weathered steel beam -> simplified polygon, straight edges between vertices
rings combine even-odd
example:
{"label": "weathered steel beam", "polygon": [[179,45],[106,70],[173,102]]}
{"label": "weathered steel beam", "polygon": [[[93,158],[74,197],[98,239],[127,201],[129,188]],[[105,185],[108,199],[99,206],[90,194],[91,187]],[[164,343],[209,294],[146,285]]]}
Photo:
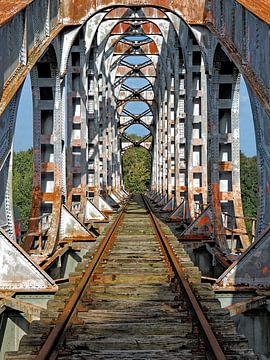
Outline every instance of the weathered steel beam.
{"label": "weathered steel beam", "polygon": [[[68,0],[64,0],[62,4],[63,20],[65,24],[77,24],[85,21],[87,17],[91,16],[94,12],[103,10],[103,9],[122,6],[127,8],[132,7],[140,7],[145,5],[148,7],[155,7],[170,10],[177,13],[190,23],[203,24],[207,16],[206,4],[205,0],[184,0],[180,2],[172,3],[155,0],[151,0],[144,4],[137,0],[120,1],[110,0],[97,1],[93,0],[79,0],[75,3]],[[152,16],[149,12],[148,16]]]}
{"label": "weathered steel beam", "polygon": [[248,311],[254,310],[266,305],[266,296],[257,296],[245,301],[238,302],[224,308],[226,309],[230,312],[230,316],[233,316],[242,314]]}

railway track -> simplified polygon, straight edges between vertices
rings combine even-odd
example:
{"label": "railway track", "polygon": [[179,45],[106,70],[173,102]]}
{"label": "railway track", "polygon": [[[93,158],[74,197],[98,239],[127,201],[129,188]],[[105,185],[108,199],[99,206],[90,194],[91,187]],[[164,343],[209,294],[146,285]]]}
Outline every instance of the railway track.
{"label": "railway track", "polygon": [[69,282],[61,285],[53,300],[49,301],[48,308],[42,315],[40,321],[33,321],[30,327],[30,333],[22,338],[18,352],[6,353],[6,360],[25,359],[73,359],[209,359],[258,359],[249,347],[246,339],[237,333],[233,322],[226,311],[221,308],[209,284],[201,284],[200,271],[193,264],[182,246],[166,225],[162,224],[151,211],[150,203],[146,198],[136,195],[122,210],[105,237],[100,240],[98,250],[93,254],[86,254],[83,262],[78,265],[75,273],[70,275]]}

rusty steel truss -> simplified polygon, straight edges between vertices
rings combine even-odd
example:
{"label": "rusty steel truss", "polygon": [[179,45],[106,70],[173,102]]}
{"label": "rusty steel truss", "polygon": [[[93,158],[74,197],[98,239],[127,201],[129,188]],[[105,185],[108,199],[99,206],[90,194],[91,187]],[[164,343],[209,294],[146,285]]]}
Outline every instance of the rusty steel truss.
{"label": "rusty steel truss", "polygon": [[[125,196],[123,184],[122,155],[131,146],[142,146],[150,152],[152,161],[151,195],[163,210],[169,212],[168,221],[183,221],[189,225],[185,236],[210,234],[223,256],[229,255],[235,246],[233,238],[245,254],[223,274],[218,283],[222,287],[240,285],[269,286],[270,210],[269,180],[270,176],[270,74],[269,70],[270,62],[270,6],[268,0],[257,0],[256,5],[246,0],[224,0],[146,1],[94,1],[46,0],[4,1],[0,0],[0,97],[0,204],[1,250],[3,254],[8,253],[8,241],[15,241],[11,183],[13,138],[17,111],[23,82],[30,72],[33,97],[33,163],[34,169],[32,207],[29,228],[23,250],[39,263],[55,252],[59,244],[76,238],[91,241],[95,236],[84,226],[91,217],[106,221],[106,216]],[[255,243],[251,244],[247,234],[242,208],[240,181],[239,104],[240,79],[241,74],[246,82],[252,107],[256,139],[259,181],[258,217]],[[142,125],[149,133],[139,141],[131,140],[126,131],[134,124]],[[137,112],[130,110],[129,103],[145,106]]]}

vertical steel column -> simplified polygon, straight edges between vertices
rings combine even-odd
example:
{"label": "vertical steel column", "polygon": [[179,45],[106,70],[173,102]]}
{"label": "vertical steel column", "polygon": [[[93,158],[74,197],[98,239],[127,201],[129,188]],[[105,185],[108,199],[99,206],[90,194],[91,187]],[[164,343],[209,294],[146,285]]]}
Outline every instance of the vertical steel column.
{"label": "vertical steel column", "polygon": [[[156,105],[154,110],[153,117],[153,123],[151,126],[153,139],[152,140],[152,161],[151,182],[151,190],[155,192],[157,192],[159,188],[159,145],[158,147],[159,141],[159,109]],[[157,106],[159,102],[159,97],[156,97],[157,101]],[[154,90],[155,93],[157,93],[157,90]]]}
{"label": "vertical steel column", "polygon": [[168,70],[167,83],[168,83],[167,96],[168,103],[167,108],[167,126],[166,128],[167,134],[166,138],[167,154],[167,201],[171,198],[172,194],[172,170],[171,172],[172,164],[172,149],[171,130],[172,114],[171,114],[173,110],[173,99],[172,95],[174,90],[173,85],[172,69],[171,68],[170,59],[168,59],[168,65],[167,72]]}
{"label": "vertical steel column", "polygon": [[[34,167],[32,207],[28,233],[24,246],[27,252],[32,248],[36,252],[44,252],[48,254],[52,252],[56,245],[60,215],[63,190],[63,177],[65,172],[63,168],[63,163],[64,149],[65,145],[64,140],[62,101],[63,95],[63,82],[61,85],[55,50],[51,45],[41,60],[36,64],[31,73],[31,77],[33,89],[33,115],[34,119],[33,130],[34,135],[33,140],[33,161]],[[42,234],[46,228],[48,231],[46,235]]]}
{"label": "vertical steel column", "polygon": [[0,196],[0,227],[4,229],[9,235],[13,240],[16,240],[15,236],[14,221],[13,211],[12,192],[12,173],[13,151],[13,141],[17,111],[21,92],[21,88],[12,99],[3,114],[0,118],[0,135],[1,133],[0,142],[0,185],[1,189]]}
{"label": "vertical steel column", "polygon": [[67,109],[67,155],[68,159],[67,163],[68,189],[68,204],[70,207],[73,203],[74,210],[77,212],[83,210],[86,196],[87,172],[87,140],[86,136],[87,132],[86,96],[87,82],[85,62],[85,54],[84,49],[83,32],[81,31],[77,36],[71,50],[68,63],[67,86],[67,96],[68,100]]}
{"label": "vertical steel column", "polygon": [[174,66],[173,72],[174,70],[174,135],[174,159],[173,163],[174,173],[174,190],[175,202],[176,206],[180,205],[180,165],[178,160],[180,153],[180,114],[180,102],[179,98],[180,94],[180,75],[179,73],[181,68],[180,57],[180,48],[181,47],[177,46],[178,51],[175,57]]}
{"label": "vertical steel column", "polygon": [[162,125],[163,117],[163,109],[164,105],[163,96],[164,90],[159,88],[159,102],[160,106],[157,120],[158,122],[158,172],[158,180],[159,178],[158,191],[160,193],[162,193],[163,189],[163,139],[163,134],[162,129],[163,123]]}
{"label": "vertical steel column", "polygon": [[99,128],[98,105],[98,76],[97,71],[95,66],[96,54],[96,41],[94,41],[92,46],[90,50],[89,60],[88,77],[88,147],[89,151],[88,158],[88,190],[98,196],[100,189],[100,177],[99,154]]}
{"label": "vertical steel column", "polygon": [[187,86],[188,92],[187,96],[188,100],[188,115],[190,119],[187,125],[187,140],[189,156],[188,173],[188,198],[191,218],[193,219],[198,216],[202,208],[203,204],[206,204],[207,198],[207,108],[206,104],[207,92],[205,77],[205,71],[204,64],[200,48],[197,43],[195,38],[193,35],[189,37],[188,44],[189,53],[188,54],[189,69],[187,72]]}
{"label": "vertical steel column", "polygon": [[[221,246],[227,247],[226,236],[230,239],[232,234],[232,230],[238,229],[239,236],[243,247],[247,247],[250,243],[246,234],[244,219],[234,219],[243,216],[242,207],[240,185],[240,158],[239,154],[240,150],[239,133],[239,87],[240,77],[237,69],[224,53],[219,45],[216,50],[214,61],[213,78],[209,85],[211,88],[210,99],[217,99],[209,107],[211,119],[210,134],[210,146],[209,159],[211,167],[212,204],[214,209],[215,224],[217,233],[216,236],[219,240]],[[235,245],[229,243],[230,248]]]}
{"label": "vertical steel column", "polygon": [[164,75],[161,80],[163,84],[163,80],[166,85],[163,96],[162,118],[161,121],[162,129],[161,127],[162,141],[162,155],[161,153],[162,159],[162,196],[166,195],[167,189],[167,133],[167,119],[168,99],[168,92],[166,78]]}
{"label": "vertical steel column", "polygon": [[257,146],[257,158],[258,180],[258,206],[256,236],[259,237],[267,227],[270,222],[270,180],[270,154],[269,150],[270,142],[270,119],[262,107],[259,101],[252,90],[248,84],[247,87],[250,98],[254,121],[255,134]]}

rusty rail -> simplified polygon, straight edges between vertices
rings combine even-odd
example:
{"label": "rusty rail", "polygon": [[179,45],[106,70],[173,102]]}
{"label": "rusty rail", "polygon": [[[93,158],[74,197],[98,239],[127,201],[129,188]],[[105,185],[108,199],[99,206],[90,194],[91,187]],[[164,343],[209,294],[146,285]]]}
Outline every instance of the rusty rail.
{"label": "rusty rail", "polygon": [[40,349],[36,357],[36,360],[51,360],[56,358],[58,353],[58,348],[61,344],[61,340],[62,340],[66,330],[75,314],[77,306],[86,288],[89,283],[90,279],[98,265],[102,261],[103,255],[107,249],[111,246],[115,238],[115,234],[117,229],[121,223],[124,216],[127,205],[127,202],[121,210],[115,221],[113,223],[108,232],[102,241],[99,247],[92,260],[86,269],[84,274],[64,308],[63,311],[56,321],[56,323],[54,327],[49,334],[45,342]]}
{"label": "rusty rail", "polygon": [[222,349],[200,305],[186,277],[184,268],[179,260],[175,254],[167,238],[157,220],[147,199],[142,195],[143,200],[149,213],[154,229],[160,240],[166,252],[166,254],[175,272],[180,280],[183,289],[192,307],[193,312],[195,315],[202,330],[207,343],[209,349],[214,359],[221,360],[225,360],[226,358]]}

